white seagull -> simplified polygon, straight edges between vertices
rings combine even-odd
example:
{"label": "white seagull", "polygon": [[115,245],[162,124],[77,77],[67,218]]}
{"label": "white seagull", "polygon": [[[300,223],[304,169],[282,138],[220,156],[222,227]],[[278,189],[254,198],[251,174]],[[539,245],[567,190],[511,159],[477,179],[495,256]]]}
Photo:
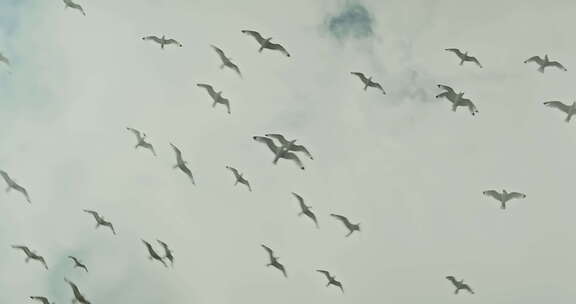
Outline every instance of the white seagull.
{"label": "white seagull", "polygon": [[145,245],[149,254],[149,259],[152,260],[156,260],[163,264],[166,268],[167,266],[167,265],[163,259],[154,249],[151,245],[151,244],[144,240],[141,241],[145,244]]}
{"label": "white seagull", "polygon": [[14,190],[19,192],[24,196],[28,203],[31,203],[31,201],[27,191],[24,187],[21,186],[12,179],[5,171],[1,170],[0,169],[0,174],[6,183],[7,185],[6,192],[8,192],[13,189]]}
{"label": "white seagull", "polygon": [[180,47],[182,47],[182,44],[176,40],[174,39],[166,39],[164,35],[160,38],[156,36],[152,35],[151,36],[147,36],[142,38],[142,40],[150,40],[155,42],[161,45],[161,49],[164,49],[164,46],[174,44]]}
{"label": "white seagull", "polygon": [[285,277],[287,277],[287,273],[284,266],[280,263],[278,262],[279,258],[279,257],[274,256],[274,253],[272,249],[267,246],[262,244],[261,246],[268,252],[269,257],[270,261],[266,266],[272,266],[276,268],[282,272]]}
{"label": "white seagull", "polygon": [[96,222],[96,226],[95,227],[96,229],[102,226],[108,227],[112,232],[115,236],[116,234],[116,232],[114,228],[112,223],[108,221],[97,212],[96,211],[84,209],[83,211],[86,213],[91,214],[94,218]]}
{"label": "white seagull", "polygon": [[440,98],[444,97],[452,103],[452,111],[456,111],[458,107],[462,106],[467,108],[473,116],[479,113],[477,108],[473,102],[469,99],[463,97],[464,93],[463,92],[455,93],[453,89],[447,86],[441,85],[437,86],[446,90],[446,91],[437,95],[436,98]]}
{"label": "white seagull", "polygon": [[75,3],[71,0],[63,0],[64,4],[65,4],[65,8],[70,8],[78,10],[85,16],[86,16],[86,14],[83,8],[83,7],[78,4]]}
{"label": "white seagull", "polygon": [[170,262],[172,267],[174,263],[174,258],[172,250],[169,247],[166,243],[160,240],[157,240],[158,243],[163,247],[165,254],[164,253],[164,258],[168,259]]}
{"label": "white seagull", "polygon": [[290,55],[282,45],[271,42],[271,37],[264,39],[261,34],[255,31],[249,30],[242,30],[241,32],[248,35],[253,37],[258,42],[260,46],[259,51],[260,53],[264,49],[276,50],[282,52],[285,56],[290,57]]}
{"label": "white seagull", "polygon": [[351,72],[352,75],[356,75],[362,81],[364,85],[364,90],[367,90],[368,87],[372,87],[378,89],[384,94],[386,94],[386,93],[383,88],[379,83],[372,80],[372,77],[366,77],[363,73],[359,72]]}
{"label": "white seagull", "polygon": [[85,272],[88,272],[87,266],[84,264],[77,258],[73,256],[68,256],[68,258],[72,260],[74,263],[74,268],[81,268],[85,270]]}
{"label": "white seagull", "polygon": [[539,65],[538,71],[542,73],[544,73],[546,67],[555,67],[564,71],[568,71],[567,70],[563,65],[556,61],[550,61],[547,54],[546,54],[543,59],[539,56],[533,56],[523,62],[526,63],[534,62]]}
{"label": "white seagull", "polygon": [[331,214],[331,216],[337,219],[342,222],[349,231],[349,233],[345,236],[348,237],[352,234],[352,233],[356,231],[360,232],[360,223],[356,224],[353,224],[344,216],[336,214]]}
{"label": "white seagull", "polygon": [[250,192],[252,192],[250,184],[248,180],[244,178],[242,173],[240,173],[237,169],[230,166],[226,166],[226,169],[230,170],[233,174],[236,180],[234,184],[236,186],[238,183],[243,184],[247,187]]}
{"label": "white seagull", "polygon": [[225,66],[233,70],[242,78],[242,75],[238,66],[232,62],[230,58],[226,56],[223,50],[213,45],[210,45],[219,56],[222,62],[221,66],[220,67],[222,70]]}
{"label": "white seagull", "polygon": [[511,200],[514,199],[522,199],[526,198],[526,195],[522,193],[516,192],[506,192],[508,191],[504,190],[503,189],[501,193],[495,190],[488,190],[483,192],[484,195],[491,197],[497,200],[501,203],[501,209],[506,209],[506,203]]}
{"label": "white seagull", "polygon": [[544,102],[544,105],[549,106],[547,107],[555,108],[567,114],[567,116],[565,120],[565,122],[569,123],[571,119],[574,114],[576,114],[576,102],[574,102],[570,105],[564,104],[563,102],[559,101],[547,101],[549,102]]}
{"label": "white seagull", "polygon": [[74,298],[72,299],[72,303],[75,304],[75,303],[84,304],[91,304],[91,302],[86,299],[86,298],[80,291],[76,284],[66,278],[64,278],[64,281],[69,284],[73,292]]}
{"label": "white seagull", "polygon": [[230,104],[229,100],[223,97],[222,96],[222,91],[220,91],[216,92],[212,86],[207,84],[198,83],[197,86],[206,89],[208,93],[213,100],[212,108],[213,107],[215,107],[217,103],[218,104],[222,104],[226,106],[228,114],[231,114],[230,105]]}
{"label": "white seagull", "polygon": [[344,293],[344,289],[342,284],[340,283],[342,282],[337,281],[335,276],[331,275],[330,272],[329,272],[325,270],[316,270],[316,271],[325,275],[328,280],[326,287],[328,287],[331,285],[333,285],[340,288],[342,292],[343,293]]}
{"label": "white seagull", "polygon": [[302,216],[300,215],[305,215],[309,218],[315,223],[317,229],[319,226],[317,219],[315,215],[312,211],[312,207],[305,204],[304,200],[301,196],[296,193],[292,192],[292,194],[298,201],[300,206],[301,212],[297,215]]}
{"label": "white seagull", "polygon": [[476,57],[475,57],[468,55],[468,52],[462,53],[459,49],[455,48],[449,48],[444,50],[451,52],[455,54],[459,57],[460,61],[460,65],[464,65],[462,64],[467,61],[475,63],[481,68],[482,68],[482,66]]}
{"label": "white seagull", "polygon": [[48,298],[41,296],[30,296],[30,299],[33,300],[37,301],[43,304],[44,304],[56,304],[52,302],[52,303],[48,300]]}
{"label": "white seagull", "polygon": [[303,170],[305,169],[301,161],[296,154],[288,151],[285,151],[281,152],[281,147],[276,146],[272,139],[264,136],[253,136],[253,139],[258,142],[266,144],[271,151],[276,155],[280,152],[280,158],[288,159],[294,161],[299,168]]}
{"label": "white seagull", "polygon": [[137,142],[135,146],[133,147],[136,149],[140,147],[150,150],[155,157],[156,153],[154,148],[153,145],[146,141],[147,134],[143,133],[142,133],[136,129],[129,127],[125,128],[136,136]]}
{"label": "white seagull", "polygon": [[26,246],[16,245],[15,245],[10,246],[14,249],[23,251],[26,256],[25,262],[27,263],[31,260],[35,260],[39,262],[44,266],[47,271],[48,267],[46,262],[44,258],[36,253],[35,251],[31,250]]}
{"label": "white seagull", "polygon": [[187,166],[187,161],[183,160],[182,153],[174,144],[170,143],[170,144],[174,151],[176,156],[176,161],[177,161],[175,165],[173,165],[173,169],[179,169],[189,177],[193,185],[195,185],[195,181],[193,176],[190,170]]}
{"label": "white seagull", "polygon": [[[307,155],[310,159],[314,159],[310,152],[308,151],[306,147],[294,143],[289,147],[289,151],[300,152],[302,152]],[[278,140],[281,145],[283,146],[287,146],[290,141],[286,139],[283,135],[279,134],[265,134],[266,137],[269,137]]]}
{"label": "white seagull", "polygon": [[460,290],[465,290],[472,294],[474,294],[474,292],[470,286],[468,284],[464,283],[464,280],[456,280],[454,276],[446,276],[446,280],[447,279],[454,285],[456,289],[455,288],[454,294],[458,294]]}

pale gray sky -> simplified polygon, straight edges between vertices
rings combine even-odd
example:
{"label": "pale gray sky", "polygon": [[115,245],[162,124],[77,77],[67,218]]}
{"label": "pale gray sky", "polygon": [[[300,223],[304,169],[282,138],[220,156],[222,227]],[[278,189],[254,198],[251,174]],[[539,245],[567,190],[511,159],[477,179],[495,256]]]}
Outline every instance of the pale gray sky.
{"label": "pale gray sky", "polygon": [[[76,282],[92,303],[293,303],[297,301],[309,303],[538,303],[552,299],[566,303],[576,298],[571,276],[576,252],[573,218],[576,208],[571,199],[575,130],[559,111],[542,106],[543,101],[558,99],[571,103],[575,97],[571,75],[576,70],[573,1],[354,1],[264,0],[78,1],[87,11],[86,17],[56,1],[6,1],[0,4],[0,51],[13,60],[12,73],[0,66],[0,167],[29,189],[33,204],[28,206],[18,193],[0,193],[0,303],[23,303],[31,295],[46,295],[58,303],[68,303],[72,294],[63,281],[64,275]],[[270,152],[250,137],[270,132],[281,132],[309,147],[316,160],[305,159],[305,172],[285,160],[273,167]],[[435,100],[437,82],[454,86],[474,101],[481,113],[473,118],[464,108],[453,113],[448,102]],[[176,259],[174,270],[149,261],[140,239],[162,239],[172,246]],[[242,29],[254,29],[286,46],[292,58],[268,50],[259,55],[256,41],[240,33]],[[492,188],[524,191],[529,197],[511,203],[505,212],[481,191]],[[549,70],[543,75],[521,62],[530,56],[547,54],[565,64],[569,72]],[[213,109],[205,91],[195,86],[199,82],[211,83],[231,100],[232,116],[220,107]],[[181,173],[171,169],[174,160],[169,141],[181,148],[198,183],[196,188]],[[26,244],[45,256],[51,271],[45,271],[35,263],[25,264],[22,254],[9,248],[13,243]],[[159,152],[156,160],[146,151],[134,151],[134,136],[125,130],[126,125],[145,131]],[[302,195],[318,214],[321,230],[301,217],[292,190]],[[220,61],[209,45],[219,45],[239,66],[246,78],[218,68]],[[350,71],[361,71],[381,82],[389,94],[384,96],[373,90],[365,91]],[[455,56],[442,50],[449,46],[471,51],[486,68],[459,64]],[[151,33],[178,38],[185,47],[162,49],[140,38]],[[116,225],[117,238],[105,229],[95,231],[93,219],[81,209],[96,209]],[[344,226],[327,216],[333,212],[347,215],[354,222],[362,222],[362,232],[346,239]],[[266,268],[267,256],[260,243],[273,247],[288,271],[288,280],[275,270]],[[454,296],[446,274],[465,279],[478,294]],[[325,288],[326,279],[313,270],[320,268],[330,269],[347,288],[343,297],[336,288]],[[240,169],[251,182],[255,192],[236,186],[226,164]],[[78,255],[91,269],[88,274],[73,269],[67,255]]]}

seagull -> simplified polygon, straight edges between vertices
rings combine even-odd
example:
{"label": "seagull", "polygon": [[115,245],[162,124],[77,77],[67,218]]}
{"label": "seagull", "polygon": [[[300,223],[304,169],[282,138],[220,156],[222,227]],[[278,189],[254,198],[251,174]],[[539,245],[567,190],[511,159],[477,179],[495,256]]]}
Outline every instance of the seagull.
{"label": "seagull", "polygon": [[563,65],[556,61],[550,61],[547,54],[546,54],[543,59],[539,56],[533,56],[523,62],[525,63],[534,62],[538,64],[539,66],[538,71],[542,73],[544,73],[546,67],[555,67],[564,71],[568,71],[567,70]]}
{"label": "seagull", "polygon": [[452,103],[452,111],[456,111],[459,106],[467,107],[473,116],[479,112],[474,103],[469,99],[463,97],[464,93],[462,92],[456,94],[451,88],[446,86],[448,90],[436,96],[436,98],[440,98],[444,97]]}
{"label": "seagull", "polygon": [[28,247],[19,245],[12,245],[11,247],[15,249],[20,250],[24,252],[26,256],[25,262],[28,264],[29,260],[34,260],[38,261],[43,264],[43,265],[48,271],[48,267],[45,261],[44,257],[43,257],[39,255],[35,252],[29,249]]}
{"label": "seagull", "polygon": [[231,114],[230,105],[230,104],[229,100],[223,97],[222,96],[222,91],[216,92],[211,85],[198,83],[197,86],[200,87],[205,88],[210,96],[213,100],[212,108],[213,107],[215,107],[217,103],[218,104],[222,104],[226,106],[228,114]]}
{"label": "seagull", "polygon": [[276,164],[279,159],[280,158],[281,158],[284,153],[289,151],[291,147],[296,141],[297,140],[293,140],[289,142],[280,146],[275,155],[275,157],[273,161],[273,164]]}
{"label": "seagull", "polygon": [[24,187],[21,186],[12,179],[5,171],[1,170],[0,169],[0,174],[6,183],[7,185],[6,192],[8,192],[13,189],[23,194],[28,203],[31,203],[31,201],[27,191]]}
{"label": "seagull", "polygon": [[[306,154],[309,158],[313,160],[314,159],[310,152],[308,151],[306,147],[302,146],[303,145],[292,144],[289,149],[289,151],[300,152],[302,152]],[[285,146],[286,145],[290,142],[284,136],[280,134],[265,134],[266,137],[269,137],[275,139],[279,141],[281,145]]]}
{"label": "seagull", "polygon": [[97,228],[100,226],[104,226],[109,227],[113,234],[116,235],[116,233],[112,223],[108,221],[105,220],[104,217],[100,216],[98,212],[90,210],[84,209],[83,211],[92,215],[94,218],[96,222],[96,224],[95,228]]}
{"label": "seagull", "polygon": [[80,260],[73,256],[68,256],[68,258],[72,260],[74,263],[74,268],[81,268],[88,272],[87,266],[80,261]]}
{"label": "seagull", "polygon": [[276,268],[282,272],[285,277],[287,277],[287,275],[286,271],[284,267],[281,263],[278,262],[279,258],[280,257],[275,257],[274,254],[273,250],[265,245],[261,245],[268,253],[270,261],[271,262],[265,266],[272,266]]}
{"label": "seagull", "polygon": [[349,231],[349,233],[345,236],[348,237],[355,231],[360,231],[360,223],[356,224],[353,224],[344,216],[336,214],[331,214],[332,217],[334,217],[343,223]]}
{"label": "seagull", "polygon": [[328,287],[331,285],[333,285],[338,287],[341,289],[342,293],[344,293],[344,289],[341,283],[342,282],[337,281],[335,276],[332,276],[328,271],[324,270],[316,270],[316,271],[325,275],[328,280],[326,287]]}
{"label": "seagull", "polygon": [[[268,147],[275,155],[280,151],[280,147],[276,146],[272,139],[267,137],[261,136],[253,136],[254,140],[261,143],[265,143]],[[303,165],[301,161],[295,153],[285,151],[281,153],[280,157],[282,158],[291,160],[295,162],[300,169],[304,170],[305,168]]]}
{"label": "seagull", "polygon": [[482,66],[479,61],[475,57],[471,56],[468,55],[468,52],[462,53],[459,49],[455,48],[450,48],[448,49],[444,49],[447,51],[452,52],[458,56],[461,61],[460,60],[460,65],[463,65],[464,62],[467,61],[475,63],[481,68],[482,68]]}
{"label": "seagull", "polygon": [[91,304],[80,291],[76,284],[66,278],[64,278],[64,281],[69,284],[73,292],[74,296],[73,300],[72,298],[72,303],[75,304],[75,303],[84,304]]}
{"label": "seagull", "polygon": [[501,209],[506,209],[506,203],[511,200],[514,199],[522,199],[526,198],[526,195],[522,193],[516,192],[507,192],[506,190],[502,190],[502,193],[497,192],[499,191],[493,190],[488,190],[483,192],[484,195],[489,196],[501,202]]}
{"label": "seagull", "polygon": [[300,215],[305,215],[311,219],[315,224],[318,229],[319,227],[318,222],[316,217],[314,213],[311,211],[312,207],[305,204],[304,200],[301,196],[296,193],[292,192],[292,195],[298,200],[301,210],[301,212],[297,215],[302,216]]}
{"label": "seagull", "polygon": [[1,62],[9,66],[10,66],[10,60],[1,53],[0,54],[0,62]]}
{"label": "seagull", "polygon": [[147,36],[142,38],[142,40],[151,40],[161,45],[161,49],[164,49],[164,46],[174,44],[180,47],[182,47],[182,44],[176,40],[174,39],[166,39],[164,35],[160,38],[156,36],[152,35],[151,36]]}
{"label": "seagull", "polygon": [[156,153],[152,144],[146,142],[146,139],[147,135],[133,128],[129,127],[125,128],[131,132],[135,135],[137,139],[137,144],[133,147],[136,149],[140,147],[150,150],[155,157]]}
{"label": "seagull", "polygon": [[176,155],[176,159],[177,161],[175,165],[172,165],[174,169],[178,168],[179,169],[189,177],[193,185],[195,185],[195,182],[192,174],[190,170],[187,166],[187,161],[183,160],[181,151],[173,144],[171,142],[170,144],[174,151]]}
{"label": "seagull", "polygon": [[70,8],[78,10],[85,16],[86,16],[86,14],[84,10],[80,5],[75,3],[71,0],[63,0],[64,4],[65,4],[65,8]]}
{"label": "seagull", "polygon": [[30,299],[40,302],[43,304],[53,304],[55,303],[50,303],[48,299],[48,298],[41,296],[30,296]]}
{"label": "seagull", "polygon": [[242,78],[242,75],[238,66],[231,61],[231,58],[227,57],[223,51],[223,50],[213,45],[210,45],[219,56],[222,62],[221,66],[220,67],[222,70],[225,66],[233,70]]}
{"label": "seagull", "polygon": [[565,122],[569,123],[571,119],[574,114],[576,114],[576,102],[573,102],[572,105],[567,105],[560,101],[548,101],[543,104],[549,107],[558,109],[563,112],[567,114],[567,118],[566,116]]}
{"label": "seagull", "polygon": [[474,292],[468,284],[464,283],[464,280],[459,280],[461,281],[456,280],[454,276],[446,276],[446,280],[447,278],[455,287],[456,288],[454,294],[458,294],[460,290],[465,290],[472,294],[474,294]]}
{"label": "seagull", "polygon": [[383,94],[387,94],[386,93],[380,84],[372,80],[372,77],[367,78],[363,73],[357,72],[351,72],[352,75],[356,75],[364,84],[364,90],[367,90],[368,87],[372,87],[381,90]]}
{"label": "seagull", "polygon": [[164,258],[168,259],[170,262],[172,267],[174,262],[174,257],[171,250],[166,243],[160,240],[157,240],[157,241],[163,248],[165,252]]}
{"label": "seagull", "polygon": [[242,30],[241,32],[250,36],[254,37],[256,40],[260,45],[259,51],[260,53],[264,49],[276,50],[282,52],[285,56],[290,57],[290,55],[282,45],[271,42],[271,37],[264,39],[261,35],[261,34],[255,31],[249,30]]}
{"label": "seagull", "polygon": [[156,260],[163,264],[166,268],[167,266],[167,265],[161,256],[155,251],[151,245],[151,244],[144,240],[141,241],[146,245],[149,255],[149,259],[152,260]]}
{"label": "seagull", "polygon": [[251,187],[249,181],[245,179],[241,173],[236,169],[230,166],[226,166],[226,169],[230,170],[233,173],[236,180],[235,185],[234,183],[235,187],[238,183],[244,184],[247,187],[250,192],[252,192]]}

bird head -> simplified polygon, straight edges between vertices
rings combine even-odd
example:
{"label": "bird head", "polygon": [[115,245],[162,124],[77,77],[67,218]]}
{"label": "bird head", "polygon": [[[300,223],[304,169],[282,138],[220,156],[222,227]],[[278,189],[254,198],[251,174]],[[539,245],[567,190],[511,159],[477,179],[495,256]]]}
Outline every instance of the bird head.
{"label": "bird head", "polygon": [[269,37],[264,40],[267,42],[267,43],[271,41],[272,39],[272,37]]}

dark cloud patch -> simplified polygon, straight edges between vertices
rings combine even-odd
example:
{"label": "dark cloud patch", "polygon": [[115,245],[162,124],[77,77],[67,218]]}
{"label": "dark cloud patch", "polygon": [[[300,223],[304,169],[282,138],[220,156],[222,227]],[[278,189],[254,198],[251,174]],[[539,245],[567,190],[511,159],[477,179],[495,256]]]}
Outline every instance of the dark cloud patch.
{"label": "dark cloud patch", "polygon": [[371,37],[374,33],[373,28],[373,18],[365,6],[356,1],[346,1],[346,2],[340,12],[335,15],[330,16],[326,18],[326,23],[327,31],[336,38],[340,40],[351,38],[359,39]]}

